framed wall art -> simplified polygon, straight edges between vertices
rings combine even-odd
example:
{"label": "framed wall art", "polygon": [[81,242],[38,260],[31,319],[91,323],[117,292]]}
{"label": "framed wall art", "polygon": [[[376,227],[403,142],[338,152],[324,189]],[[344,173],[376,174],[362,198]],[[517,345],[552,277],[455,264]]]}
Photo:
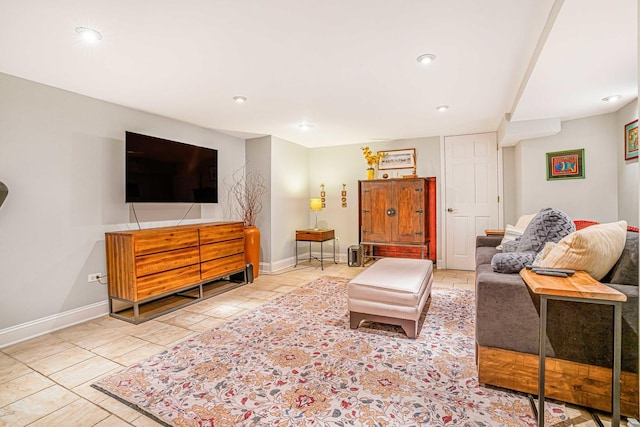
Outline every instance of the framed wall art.
{"label": "framed wall art", "polygon": [[546,162],[547,180],[581,179],[585,179],[584,158],[584,149],[577,149],[573,150],[546,153]]}
{"label": "framed wall art", "polygon": [[638,158],[638,121],[637,119],[625,125],[624,149],[625,151],[625,160],[629,160]]}
{"label": "framed wall art", "polygon": [[385,154],[378,160],[378,170],[397,169],[415,168],[416,164],[416,155],[415,148],[411,149],[392,150],[382,151],[380,152]]}

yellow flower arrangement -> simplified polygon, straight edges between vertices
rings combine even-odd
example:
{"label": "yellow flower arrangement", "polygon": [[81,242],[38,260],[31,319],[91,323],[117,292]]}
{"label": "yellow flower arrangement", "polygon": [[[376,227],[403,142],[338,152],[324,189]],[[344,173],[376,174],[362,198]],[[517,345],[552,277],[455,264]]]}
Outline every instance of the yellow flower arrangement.
{"label": "yellow flower arrangement", "polygon": [[365,147],[361,147],[362,152],[365,159],[370,168],[371,167],[372,167],[378,163],[379,159],[383,158],[385,154],[386,153],[380,152],[378,152],[374,155],[371,150],[370,147],[366,146]]}

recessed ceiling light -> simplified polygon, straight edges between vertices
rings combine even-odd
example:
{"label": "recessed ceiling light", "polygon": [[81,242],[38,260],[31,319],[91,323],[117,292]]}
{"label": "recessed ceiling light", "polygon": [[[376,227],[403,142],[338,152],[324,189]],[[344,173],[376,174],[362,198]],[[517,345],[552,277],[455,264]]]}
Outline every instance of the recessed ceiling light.
{"label": "recessed ceiling light", "polygon": [[312,125],[307,123],[303,123],[298,126],[300,130],[305,131],[307,131],[311,129],[312,127]]}
{"label": "recessed ceiling light", "polygon": [[234,96],[233,99],[235,102],[241,104],[247,101],[247,97],[243,96]]}
{"label": "recessed ceiling light", "polygon": [[102,34],[98,31],[94,29],[80,26],[75,28],[76,33],[78,33],[84,41],[90,43],[98,41],[102,39]]}
{"label": "recessed ceiling light", "polygon": [[436,110],[442,112],[447,111],[450,107],[447,105],[440,105],[436,107]]}
{"label": "recessed ceiling light", "polygon": [[602,101],[607,102],[615,102],[621,99],[623,97],[620,95],[610,95],[612,96],[608,96],[602,99]]}
{"label": "recessed ceiling light", "polygon": [[436,58],[437,57],[433,54],[424,54],[417,57],[417,62],[421,63],[422,64],[427,64],[433,62]]}

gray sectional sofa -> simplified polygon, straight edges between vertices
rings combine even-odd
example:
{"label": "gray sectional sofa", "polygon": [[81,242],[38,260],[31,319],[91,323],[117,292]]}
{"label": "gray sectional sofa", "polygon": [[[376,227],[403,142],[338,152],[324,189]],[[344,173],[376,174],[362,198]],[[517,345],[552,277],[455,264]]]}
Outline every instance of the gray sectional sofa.
{"label": "gray sectional sofa", "polygon": [[[539,298],[530,291],[519,275],[494,272],[491,265],[492,257],[501,251],[496,249],[502,236],[478,236],[476,240],[476,344],[479,379],[482,383],[537,395],[537,374],[539,330]],[[608,306],[561,301],[548,301],[547,352],[547,397],[606,411],[610,410],[612,343],[612,308]],[[624,251],[617,263],[602,281],[626,295],[628,299],[623,306],[622,350],[622,387],[621,408],[624,415],[638,417],[638,233],[628,231]]]}

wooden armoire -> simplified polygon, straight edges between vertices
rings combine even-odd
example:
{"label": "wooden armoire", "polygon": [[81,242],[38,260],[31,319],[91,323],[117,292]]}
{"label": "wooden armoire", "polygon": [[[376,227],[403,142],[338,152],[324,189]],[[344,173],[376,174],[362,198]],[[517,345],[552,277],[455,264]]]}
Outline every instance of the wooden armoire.
{"label": "wooden armoire", "polygon": [[364,246],[368,256],[377,257],[399,257],[431,259],[435,263],[437,258],[436,233],[436,177],[408,178],[367,180],[359,181],[359,214],[360,244]]}

